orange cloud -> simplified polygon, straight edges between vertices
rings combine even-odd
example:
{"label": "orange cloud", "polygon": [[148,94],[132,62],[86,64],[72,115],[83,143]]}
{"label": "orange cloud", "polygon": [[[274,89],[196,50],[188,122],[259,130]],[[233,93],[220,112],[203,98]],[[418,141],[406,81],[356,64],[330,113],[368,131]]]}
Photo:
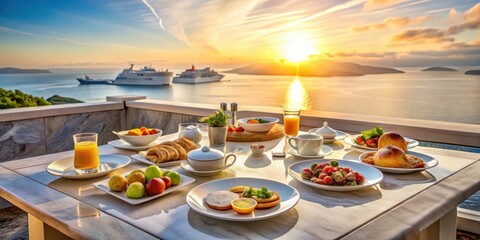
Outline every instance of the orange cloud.
{"label": "orange cloud", "polygon": [[408,17],[390,17],[385,19],[382,23],[378,23],[365,25],[354,26],[353,25],[352,30],[356,32],[361,32],[373,30],[379,30],[390,27],[403,27],[409,25],[420,24],[424,22],[428,19],[428,16],[421,16],[414,19],[412,19]]}
{"label": "orange cloud", "polygon": [[445,31],[442,30],[429,28],[430,29],[411,29],[405,30],[396,35],[392,39],[392,45],[400,45],[408,43],[409,44],[430,43],[451,42],[455,40],[447,35]]}

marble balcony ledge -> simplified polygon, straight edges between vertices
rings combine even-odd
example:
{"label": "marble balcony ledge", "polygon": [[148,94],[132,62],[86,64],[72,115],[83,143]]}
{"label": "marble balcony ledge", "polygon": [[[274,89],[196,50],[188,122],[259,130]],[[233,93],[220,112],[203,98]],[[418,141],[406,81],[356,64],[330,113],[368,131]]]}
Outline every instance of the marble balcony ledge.
{"label": "marble balcony ledge", "polygon": [[71,104],[55,105],[47,106],[31,107],[8,109],[0,110],[0,122],[7,122],[12,121],[32,119],[49,117],[53,117],[61,115],[65,115],[87,113],[106,111],[117,110],[123,110],[125,105],[121,102],[112,102],[108,101],[106,102],[76,103]]}

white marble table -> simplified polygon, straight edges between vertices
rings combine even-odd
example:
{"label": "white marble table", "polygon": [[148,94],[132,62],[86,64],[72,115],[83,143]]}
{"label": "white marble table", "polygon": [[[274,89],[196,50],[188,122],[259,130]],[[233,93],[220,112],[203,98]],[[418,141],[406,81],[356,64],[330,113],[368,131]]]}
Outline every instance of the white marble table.
{"label": "white marble table", "polygon": [[[414,148],[413,151],[427,154],[439,160],[439,165],[426,171],[403,175],[386,174],[383,183],[371,188],[350,192],[332,192],[311,188],[291,178],[286,170],[289,165],[300,160],[288,155],[284,158],[271,158],[271,151],[280,151],[284,149],[284,139],[262,142],[268,148],[264,157],[250,157],[249,143],[228,143],[223,150],[227,152],[235,152],[238,157],[235,165],[214,176],[208,177],[197,177],[176,166],[170,168],[196,178],[195,183],[175,192],[150,202],[134,206],[128,204],[92,187],[92,183],[108,178],[106,177],[88,180],[67,180],[46,173],[46,166],[55,160],[71,156],[71,151],[8,162],[0,164],[0,195],[66,235],[76,238],[92,238],[92,232],[100,232],[102,236],[110,236],[116,238],[138,236],[142,238],[156,237],[166,239],[270,239],[274,238],[291,239],[330,239],[341,238],[364,239],[374,237],[378,239],[429,235],[439,237],[438,229],[443,230],[443,237],[449,237],[455,229],[456,206],[471,195],[480,189],[479,175],[480,167],[479,154],[421,147]],[[301,198],[296,207],[272,219],[256,222],[231,222],[213,219],[193,212],[185,202],[186,195],[190,189],[202,183],[216,179],[231,177],[252,177],[267,178],[288,184],[299,191]],[[329,144],[335,151],[325,159],[345,159],[356,160],[360,153],[352,149],[342,141]],[[107,145],[100,147],[100,152],[131,155],[135,152],[116,149]],[[128,166],[112,173],[124,173],[147,165],[133,160]],[[71,213],[75,206],[82,206],[78,212],[66,218],[64,214]],[[166,140],[177,138],[176,134],[161,137]],[[87,218],[83,217],[82,211],[89,213]],[[204,138],[202,144],[208,143],[208,139]]]}

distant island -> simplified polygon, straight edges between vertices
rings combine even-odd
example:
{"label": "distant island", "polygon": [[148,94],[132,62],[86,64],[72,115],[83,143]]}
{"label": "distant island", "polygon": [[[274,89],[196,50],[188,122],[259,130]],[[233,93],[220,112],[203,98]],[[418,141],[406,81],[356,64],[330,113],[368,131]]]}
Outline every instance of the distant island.
{"label": "distant island", "polygon": [[480,70],[468,70],[470,71],[466,71],[465,74],[466,75],[480,75]]}
{"label": "distant island", "polygon": [[0,74],[30,74],[47,73],[52,73],[48,70],[40,69],[25,69],[9,67],[4,67],[6,68],[0,68]]}
{"label": "distant island", "polygon": [[444,67],[432,67],[424,69],[421,71],[457,71],[456,69]]}
{"label": "distant island", "polygon": [[[344,62],[337,62],[326,60],[317,60],[313,61],[305,62],[299,65],[299,75],[302,76],[328,77],[337,76],[361,76],[369,74],[405,73],[404,72],[391,68],[376,67]],[[250,74],[255,75],[297,75],[297,65],[293,63],[281,62],[272,62],[270,63],[255,63],[242,67],[226,71],[226,73]]]}

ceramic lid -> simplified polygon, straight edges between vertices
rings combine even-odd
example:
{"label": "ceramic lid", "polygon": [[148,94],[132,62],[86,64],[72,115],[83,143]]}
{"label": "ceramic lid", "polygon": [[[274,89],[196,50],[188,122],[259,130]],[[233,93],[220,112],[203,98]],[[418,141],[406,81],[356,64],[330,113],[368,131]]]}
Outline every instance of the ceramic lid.
{"label": "ceramic lid", "polygon": [[193,160],[207,161],[210,160],[216,160],[224,157],[224,153],[218,150],[209,148],[208,146],[203,146],[202,148],[194,150],[188,153],[188,158],[189,158]]}
{"label": "ceramic lid", "polygon": [[328,122],[325,121],[324,124],[324,126],[318,129],[315,133],[318,135],[322,135],[322,136],[326,135],[328,136],[330,135],[334,136],[336,135],[336,131],[328,126]]}

